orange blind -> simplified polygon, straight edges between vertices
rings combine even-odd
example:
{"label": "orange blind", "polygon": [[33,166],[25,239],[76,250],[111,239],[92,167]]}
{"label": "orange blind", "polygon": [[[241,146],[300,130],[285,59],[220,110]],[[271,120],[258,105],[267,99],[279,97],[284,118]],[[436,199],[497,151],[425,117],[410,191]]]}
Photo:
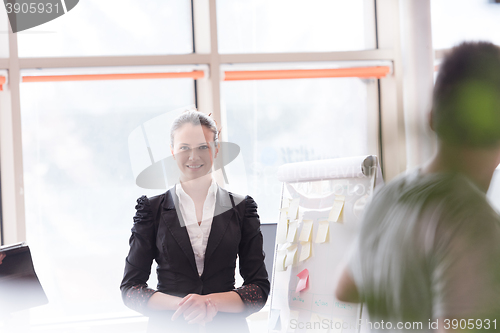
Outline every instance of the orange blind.
{"label": "orange blind", "polygon": [[199,79],[204,77],[204,71],[193,71],[191,72],[160,73],[140,73],[118,74],[100,74],[78,75],[64,75],[42,76],[22,76],[22,82],[56,82],[79,81],[113,80],[124,80],[147,79],[155,79],[178,78],[186,78]]}
{"label": "orange blind", "polygon": [[[334,69],[274,70],[248,71],[225,71],[224,81],[247,80],[293,79],[310,78],[358,77],[359,78],[382,78],[386,76],[390,73],[390,66],[377,66],[373,67],[338,68]],[[162,73],[140,73],[118,74],[99,74],[77,75],[28,76],[22,76],[22,82],[56,82],[79,81],[114,80],[156,79],[183,78],[199,79],[204,78],[204,71],[192,71],[190,72]],[[0,78],[0,84],[2,83]]]}
{"label": "orange blind", "polygon": [[2,76],[0,76],[0,91],[3,91],[3,86],[6,82],[6,77]]}
{"label": "orange blind", "polygon": [[390,73],[390,67],[386,66],[377,66],[375,67],[340,68],[332,69],[320,69],[298,70],[275,70],[253,71],[226,71],[224,81],[246,80],[259,80],[282,79],[320,78],[347,77],[370,78],[382,78],[386,76]]}

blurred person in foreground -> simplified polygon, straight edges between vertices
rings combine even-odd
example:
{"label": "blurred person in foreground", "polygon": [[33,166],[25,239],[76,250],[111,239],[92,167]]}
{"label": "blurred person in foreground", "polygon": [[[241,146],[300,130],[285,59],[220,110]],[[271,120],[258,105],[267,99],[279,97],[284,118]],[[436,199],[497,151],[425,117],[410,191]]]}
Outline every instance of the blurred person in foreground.
{"label": "blurred person in foreground", "polygon": [[[371,328],[376,332],[383,320],[385,331],[459,331],[463,329],[493,331],[500,331],[500,218],[487,201],[486,194],[494,171],[500,162],[500,49],[495,45],[484,42],[460,44],[451,51],[442,63],[433,93],[433,106],[430,116],[430,127],[437,133],[438,146],[436,155],[421,167],[392,181],[375,195],[365,214],[358,240],[349,262],[340,279],[336,292],[337,299],[348,302],[363,302],[367,305],[371,323],[379,323]],[[404,323],[422,322],[422,326],[408,325],[404,328]]]}

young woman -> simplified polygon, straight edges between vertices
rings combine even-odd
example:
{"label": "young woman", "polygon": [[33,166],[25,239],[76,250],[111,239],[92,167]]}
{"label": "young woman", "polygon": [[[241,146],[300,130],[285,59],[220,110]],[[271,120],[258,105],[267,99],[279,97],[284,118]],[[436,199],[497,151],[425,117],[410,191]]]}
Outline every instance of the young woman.
{"label": "young woman", "polygon": [[[245,317],[252,312],[258,311],[266,302],[270,287],[262,249],[263,242],[256,202],[250,197],[233,194],[217,186],[211,175],[213,163],[219,151],[216,123],[202,112],[186,111],[175,120],[171,130],[171,151],[181,173],[180,182],[163,194],[149,199],[144,196],[138,198],[130,242],[130,251],[126,261],[124,277],[121,286],[122,296],[126,305],[150,317],[148,332],[219,332],[248,331]],[[158,290],[150,289],[147,284],[153,259],[157,261]],[[234,289],[237,256],[244,283],[242,287]]]}

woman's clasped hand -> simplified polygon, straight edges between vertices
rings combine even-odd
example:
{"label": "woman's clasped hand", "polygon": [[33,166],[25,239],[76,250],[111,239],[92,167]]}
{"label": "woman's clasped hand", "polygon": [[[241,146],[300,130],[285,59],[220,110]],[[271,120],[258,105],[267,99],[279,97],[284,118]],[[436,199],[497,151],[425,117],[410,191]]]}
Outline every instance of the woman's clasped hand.
{"label": "woman's clasped hand", "polygon": [[182,315],[183,315],[185,321],[186,321],[190,324],[199,324],[203,325],[208,322],[212,321],[218,311],[216,306],[207,295],[189,294],[180,301],[178,308],[172,316],[172,320],[175,320]]}

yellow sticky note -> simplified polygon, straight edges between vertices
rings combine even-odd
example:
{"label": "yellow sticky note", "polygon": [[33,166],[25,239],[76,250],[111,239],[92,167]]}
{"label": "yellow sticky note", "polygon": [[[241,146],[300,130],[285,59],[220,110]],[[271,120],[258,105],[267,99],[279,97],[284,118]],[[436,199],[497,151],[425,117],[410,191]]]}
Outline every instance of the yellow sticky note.
{"label": "yellow sticky note", "polygon": [[303,220],[302,223],[302,229],[299,237],[299,241],[304,242],[308,242],[311,240],[311,236],[313,225],[313,221],[311,220]]}
{"label": "yellow sticky note", "polygon": [[291,220],[295,220],[296,218],[297,220],[299,207],[300,199],[298,198],[294,199],[291,200],[290,205],[288,211],[288,218]]}
{"label": "yellow sticky note", "polygon": [[286,243],[287,239],[288,225],[288,220],[286,214],[286,208],[281,210],[280,217],[277,228],[276,240],[277,244],[282,244]]}
{"label": "yellow sticky note", "polygon": [[287,218],[288,212],[289,207],[284,207],[280,209],[280,219]]}
{"label": "yellow sticky note", "polygon": [[318,225],[318,229],[315,240],[315,243],[325,243],[329,238],[329,221],[325,220],[323,221],[319,221]]}
{"label": "yellow sticky note", "polygon": [[288,267],[294,264],[296,260],[297,246],[298,245],[292,245],[288,250],[286,257],[285,263],[285,267]]}
{"label": "yellow sticky note", "polygon": [[286,269],[285,263],[286,259],[287,251],[285,250],[279,250],[277,251],[276,260],[277,270],[280,271],[285,271]]}
{"label": "yellow sticky note", "polygon": [[311,242],[301,242],[301,249],[299,257],[299,262],[301,262],[307,259],[311,256]]}
{"label": "yellow sticky note", "polygon": [[287,242],[293,243],[295,241],[298,225],[298,221],[296,220],[292,221],[290,221],[289,224],[287,238]]}
{"label": "yellow sticky note", "polygon": [[326,333],[330,332],[330,321],[326,318],[317,314],[313,313],[312,312],[311,319],[311,323],[310,328],[307,328],[307,332],[310,333]]}
{"label": "yellow sticky note", "polygon": [[292,201],[288,198],[284,197],[282,199],[282,208],[288,208],[290,205],[290,201]]}
{"label": "yellow sticky note", "polygon": [[330,212],[329,215],[328,221],[333,222],[339,222],[339,218],[342,212],[344,205],[345,200],[345,196],[339,196],[341,195],[335,197],[334,203]]}

